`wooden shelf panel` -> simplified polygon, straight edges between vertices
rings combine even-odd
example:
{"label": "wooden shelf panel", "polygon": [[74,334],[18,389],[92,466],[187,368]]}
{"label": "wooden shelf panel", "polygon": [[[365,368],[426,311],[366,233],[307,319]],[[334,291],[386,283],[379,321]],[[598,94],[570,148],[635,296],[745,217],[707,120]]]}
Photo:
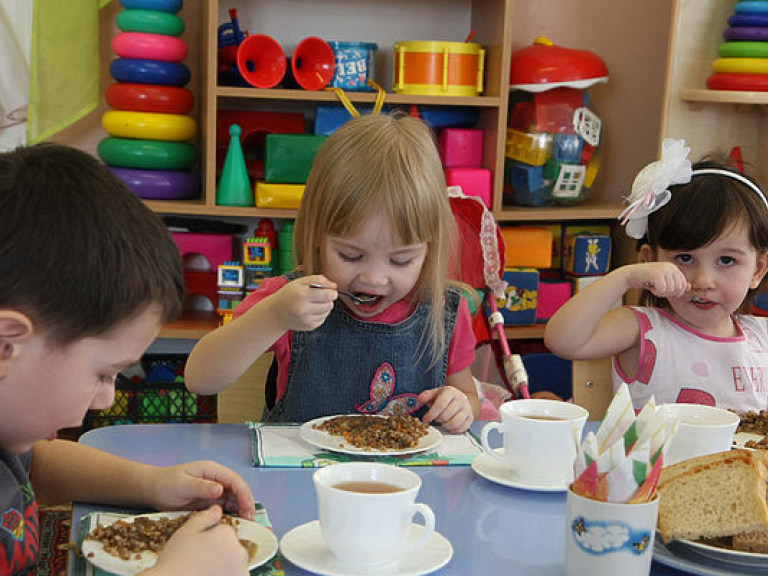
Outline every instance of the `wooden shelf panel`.
{"label": "wooden shelf panel", "polygon": [[546,324],[535,324],[533,325],[505,325],[505,333],[508,339],[514,340],[529,339],[538,339],[543,338]]}
{"label": "wooden shelf panel", "polygon": [[768,105],[768,92],[732,91],[726,91],[702,89],[682,89],[679,93],[679,98],[684,101],[688,102],[709,103],[753,104],[764,105]]}
{"label": "wooden shelf panel", "polygon": [[498,222],[535,221],[563,221],[586,220],[608,220],[617,219],[624,207],[611,203],[585,203],[571,206],[514,207],[510,206],[505,207],[500,211],[495,211],[494,216]]}
{"label": "wooden shelf panel", "polygon": [[159,337],[164,338],[189,339],[198,339],[218,327],[220,318],[218,314],[214,312],[185,312],[185,314],[175,322],[164,326],[160,332]]}
{"label": "wooden shelf panel", "polygon": [[[215,90],[215,95],[220,98],[274,100],[284,101],[288,100],[306,102],[340,102],[333,90],[311,91],[295,89],[262,89],[243,87],[217,86]],[[474,107],[498,107],[501,99],[497,97],[482,96],[474,97],[450,96],[434,96],[399,94],[387,92],[385,104],[405,104]],[[374,103],[378,94],[374,92],[345,92],[350,101],[364,103]]]}

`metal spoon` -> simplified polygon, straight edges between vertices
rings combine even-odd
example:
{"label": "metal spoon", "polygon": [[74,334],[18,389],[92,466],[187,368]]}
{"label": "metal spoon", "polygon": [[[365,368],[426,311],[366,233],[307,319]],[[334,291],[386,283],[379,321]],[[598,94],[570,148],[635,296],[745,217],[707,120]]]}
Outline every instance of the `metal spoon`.
{"label": "metal spoon", "polygon": [[[346,296],[355,302],[359,304],[366,304],[374,302],[378,297],[374,295],[361,296],[353,294],[349,292],[336,289],[338,293]],[[312,283],[308,285],[310,288],[319,289],[333,289],[330,287],[325,285]]]}

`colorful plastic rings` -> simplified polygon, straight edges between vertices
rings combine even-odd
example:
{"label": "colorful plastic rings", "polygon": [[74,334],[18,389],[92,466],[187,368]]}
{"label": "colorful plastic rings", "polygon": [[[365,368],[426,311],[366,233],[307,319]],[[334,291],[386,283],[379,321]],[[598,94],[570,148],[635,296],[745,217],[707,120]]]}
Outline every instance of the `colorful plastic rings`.
{"label": "colorful plastic rings", "polygon": [[171,114],[186,114],[192,110],[194,103],[194,97],[191,91],[185,88],[174,86],[167,86],[148,84],[141,84],[122,82],[117,82],[110,85],[106,92],[106,101],[112,109],[145,112],[153,112]]}
{"label": "colorful plastic rings", "polygon": [[717,58],[713,63],[713,71],[716,73],[755,74],[768,74],[768,59],[764,58]]}
{"label": "colorful plastic rings", "polygon": [[188,56],[188,47],[185,41],[173,36],[140,32],[121,32],[114,36],[112,43],[113,51],[122,58],[143,59],[151,59],[172,62],[181,62]]}
{"label": "colorful plastic rings", "polygon": [[740,14],[733,14],[728,20],[729,26],[737,27],[742,26],[768,26],[768,14],[764,13],[742,13]]}
{"label": "colorful plastic rings", "polygon": [[107,111],[102,118],[102,125],[108,134],[112,136],[127,138],[136,138],[154,140],[187,141],[194,137],[196,130],[196,122],[191,116],[127,111]]}
{"label": "colorful plastic rings", "polygon": [[189,82],[191,75],[189,68],[184,64],[173,62],[165,62],[157,60],[145,59],[115,58],[110,64],[110,74],[117,82],[127,82],[182,86]]}
{"label": "colorful plastic rings", "polygon": [[176,15],[171,13],[154,10],[122,10],[116,17],[116,24],[120,30],[128,32],[140,32],[178,36],[182,34],[185,28],[184,21]]}
{"label": "colorful plastic rings", "polygon": [[166,170],[186,170],[195,164],[197,157],[196,149],[192,144],[184,142],[106,137],[99,142],[97,150],[99,156],[107,165],[119,167]]}
{"label": "colorful plastic rings", "polygon": [[141,170],[129,168],[110,167],[111,171],[140,198],[160,200],[179,200],[197,197],[199,190],[199,179],[194,173],[185,171]]}
{"label": "colorful plastic rings", "polygon": [[751,58],[768,58],[768,42],[740,41],[724,42],[719,47],[719,53],[721,57],[736,58],[740,57]]}
{"label": "colorful plastic rings", "polygon": [[726,40],[749,41],[763,41],[768,40],[768,28],[764,27],[730,27],[724,31],[723,36]]}
{"label": "colorful plastic rings", "polygon": [[182,8],[183,0],[120,0],[120,4],[126,9],[137,9],[154,10],[173,13],[177,12]]}
{"label": "colorful plastic rings", "polygon": [[768,91],[768,75],[762,74],[737,74],[728,73],[724,74],[713,74],[707,80],[707,88],[714,90],[755,91]]}
{"label": "colorful plastic rings", "polygon": [[768,1],[762,0],[751,0],[744,2],[745,1],[736,2],[733,7],[734,13],[764,13],[768,12]]}

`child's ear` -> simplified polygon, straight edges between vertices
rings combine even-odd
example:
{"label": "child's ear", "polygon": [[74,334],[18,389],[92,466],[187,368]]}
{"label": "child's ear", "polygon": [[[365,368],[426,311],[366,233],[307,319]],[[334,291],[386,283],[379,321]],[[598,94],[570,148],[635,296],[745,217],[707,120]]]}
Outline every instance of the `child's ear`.
{"label": "child's ear", "polygon": [[757,289],[762,281],[763,278],[768,271],[768,252],[764,252],[758,256],[756,269],[753,275],[752,281],[750,285],[751,290]]}
{"label": "child's ear", "polygon": [[643,262],[652,262],[656,259],[654,251],[649,244],[643,244],[640,249],[639,254],[640,252],[640,260]]}
{"label": "child's ear", "polygon": [[33,325],[31,319],[26,315],[14,310],[0,310],[0,378],[2,378],[3,370],[2,366],[4,362],[10,360],[18,354],[20,347],[33,332]]}

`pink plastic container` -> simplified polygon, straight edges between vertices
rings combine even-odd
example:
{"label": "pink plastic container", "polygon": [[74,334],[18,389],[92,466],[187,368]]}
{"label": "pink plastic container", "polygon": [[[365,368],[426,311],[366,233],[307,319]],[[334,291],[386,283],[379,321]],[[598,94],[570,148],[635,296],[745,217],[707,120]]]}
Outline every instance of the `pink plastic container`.
{"label": "pink plastic container", "polygon": [[449,168],[472,167],[481,167],[483,155],[483,131],[479,129],[445,128],[441,132],[438,144],[439,153],[444,167]]}
{"label": "pink plastic container", "polygon": [[489,209],[491,209],[491,200],[492,180],[491,171],[483,168],[445,168],[446,182],[448,186],[460,186],[466,196],[476,196],[480,198]]}

